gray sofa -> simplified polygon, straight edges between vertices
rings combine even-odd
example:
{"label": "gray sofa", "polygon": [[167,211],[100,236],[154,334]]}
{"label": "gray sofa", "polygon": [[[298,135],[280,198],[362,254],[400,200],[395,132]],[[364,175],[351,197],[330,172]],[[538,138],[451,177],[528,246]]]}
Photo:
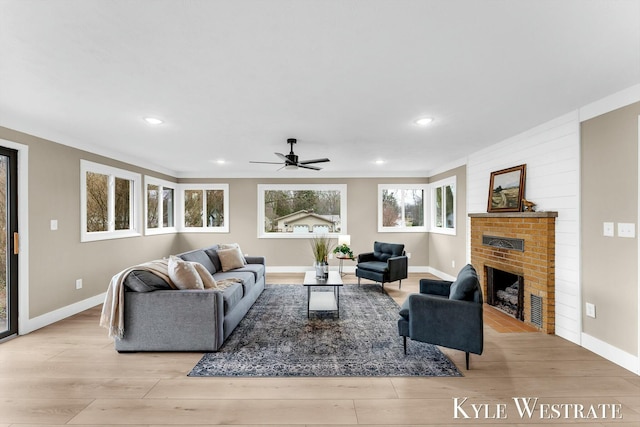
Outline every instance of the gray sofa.
{"label": "gray sofa", "polygon": [[232,278],[242,279],[242,283],[235,283],[223,290],[173,290],[166,281],[150,272],[142,270],[133,270],[124,281],[125,288],[124,309],[125,330],[123,339],[115,339],[115,349],[119,352],[146,351],[217,351],[239,323],[265,288],[265,257],[246,257],[247,264],[243,267],[224,272],[216,252],[218,245],[209,247],[182,253],[177,256],[187,261],[195,261],[204,265],[217,281]]}

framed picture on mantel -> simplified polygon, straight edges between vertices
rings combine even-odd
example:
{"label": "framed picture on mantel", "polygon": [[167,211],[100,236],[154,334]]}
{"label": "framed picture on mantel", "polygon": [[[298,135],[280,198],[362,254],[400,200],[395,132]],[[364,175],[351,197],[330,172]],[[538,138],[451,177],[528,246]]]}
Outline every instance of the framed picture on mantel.
{"label": "framed picture on mantel", "polygon": [[525,186],[526,164],[517,166],[497,171],[491,173],[488,203],[488,207],[487,211],[490,213],[501,212],[520,212],[522,209],[522,202],[524,195]]}

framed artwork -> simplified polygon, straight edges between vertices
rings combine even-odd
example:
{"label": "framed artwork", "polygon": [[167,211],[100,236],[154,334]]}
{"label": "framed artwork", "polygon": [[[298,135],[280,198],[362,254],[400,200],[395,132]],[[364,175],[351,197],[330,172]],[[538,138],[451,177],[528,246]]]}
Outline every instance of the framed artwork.
{"label": "framed artwork", "polygon": [[522,209],[522,200],[524,196],[526,168],[526,164],[517,166],[497,171],[491,173],[488,203],[488,207],[487,211],[490,213],[499,212],[520,212]]}

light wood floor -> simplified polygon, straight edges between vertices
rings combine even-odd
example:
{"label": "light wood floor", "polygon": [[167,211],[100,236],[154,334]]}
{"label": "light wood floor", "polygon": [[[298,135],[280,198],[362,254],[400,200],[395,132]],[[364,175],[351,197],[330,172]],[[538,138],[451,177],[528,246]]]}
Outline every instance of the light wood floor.
{"label": "light wood floor", "polygon": [[[530,425],[551,426],[577,423],[574,419],[541,420],[538,412],[531,417],[519,418],[513,397],[531,397],[545,403],[594,405],[601,404],[621,404],[622,419],[592,420],[586,424],[602,426],[640,425],[640,377],[564,339],[535,332],[499,332],[485,323],[485,348],[483,356],[471,355],[471,370],[465,371],[463,352],[443,349],[465,375],[461,378],[189,378],[185,376],[201,357],[201,353],[149,353],[117,354],[104,329],[98,326],[99,306],[25,336],[0,344],[0,427],[34,425],[131,425],[141,426],[184,425],[458,425]],[[454,418],[454,398],[469,398],[462,407],[470,417],[475,417],[470,404],[490,404],[488,416],[495,414],[495,404],[505,404],[507,419],[484,419],[484,408],[479,419]],[[385,287],[399,303],[411,292],[416,291],[419,275],[412,275],[398,291],[396,283]],[[302,274],[268,274],[267,283],[301,283]],[[347,276],[344,283],[355,283],[354,276]]]}

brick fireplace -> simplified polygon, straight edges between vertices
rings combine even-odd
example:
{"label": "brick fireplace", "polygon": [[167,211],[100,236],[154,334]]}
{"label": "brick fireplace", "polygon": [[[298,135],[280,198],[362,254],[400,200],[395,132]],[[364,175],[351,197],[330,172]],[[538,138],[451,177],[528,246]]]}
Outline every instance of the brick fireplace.
{"label": "brick fireplace", "polygon": [[558,212],[517,212],[515,213],[493,213],[469,214],[471,221],[471,263],[476,268],[483,290],[485,301],[489,301],[487,290],[494,285],[488,281],[499,271],[515,276],[521,288],[521,296],[516,298],[521,304],[519,316],[525,323],[549,334],[555,333],[555,222]]}

